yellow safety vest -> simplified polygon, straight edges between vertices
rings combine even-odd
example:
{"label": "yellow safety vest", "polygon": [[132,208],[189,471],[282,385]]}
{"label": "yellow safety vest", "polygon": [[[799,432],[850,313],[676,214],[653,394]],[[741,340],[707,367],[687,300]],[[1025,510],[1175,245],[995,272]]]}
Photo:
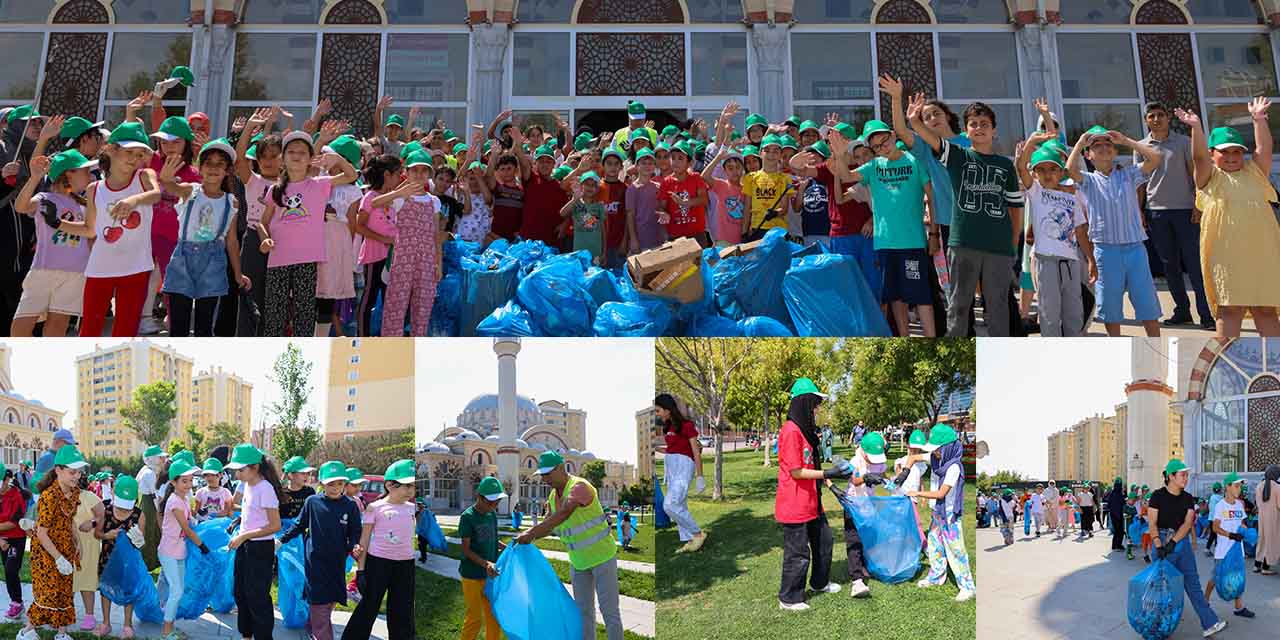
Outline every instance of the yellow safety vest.
{"label": "yellow safety vest", "polygon": [[[571,475],[563,490],[563,495],[569,495],[578,483],[586,485],[591,490],[592,500],[590,504],[575,509],[570,517],[556,528],[556,533],[567,548],[572,567],[582,572],[600,565],[616,556],[617,550],[605,513],[598,499],[597,491],[586,479]],[[552,514],[557,510],[557,493],[553,490],[547,498]]]}

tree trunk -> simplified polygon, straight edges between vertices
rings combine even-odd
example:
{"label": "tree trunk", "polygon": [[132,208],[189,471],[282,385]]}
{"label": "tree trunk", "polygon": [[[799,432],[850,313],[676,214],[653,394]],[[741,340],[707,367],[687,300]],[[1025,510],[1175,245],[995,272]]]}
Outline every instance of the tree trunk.
{"label": "tree trunk", "polygon": [[767,468],[771,466],[770,455],[769,429],[768,414],[768,405],[766,401],[762,405],[761,427],[764,434],[763,444],[764,454],[763,466]]}

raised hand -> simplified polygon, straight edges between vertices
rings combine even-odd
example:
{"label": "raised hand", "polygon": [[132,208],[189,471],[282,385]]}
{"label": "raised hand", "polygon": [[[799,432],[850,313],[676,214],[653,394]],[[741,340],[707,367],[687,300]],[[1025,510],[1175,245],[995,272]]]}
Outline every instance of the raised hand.
{"label": "raised hand", "polygon": [[729,101],[722,110],[721,115],[722,120],[729,121],[740,109],[740,105],[735,101]]}
{"label": "raised hand", "polygon": [[410,108],[408,115],[407,128],[413,128],[418,118],[420,112],[420,108],[416,106]]}
{"label": "raised hand", "polygon": [[210,136],[202,131],[195,131],[193,134],[193,144],[197,152],[206,144],[210,141]]}
{"label": "raised hand", "polygon": [[315,108],[313,116],[318,120],[332,111],[332,101],[328,98],[324,98]]}
{"label": "raised hand", "polygon": [[886,73],[881,76],[879,80],[879,85],[880,89],[888,94],[893,98],[901,98],[904,90],[902,82]]}
{"label": "raised hand", "polygon": [[342,158],[336,153],[322,153],[311,162],[311,166],[315,166],[327,171],[331,170]]}
{"label": "raised hand", "polygon": [[246,126],[250,128],[249,134],[256,130],[261,128],[269,122],[271,122],[275,113],[274,108],[259,108],[252,113],[246,122]]}
{"label": "raised hand", "polygon": [[906,116],[909,121],[922,118],[926,100],[923,93],[917,93],[912,96],[906,110]]}
{"label": "raised hand", "polygon": [[523,145],[525,141],[525,138],[523,133],[518,126],[513,124],[508,130],[512,141],[515,146]]}
{"label": "raised hand", "polygon": [[127,108],[136,109],[140,109],[152,100],[153,96],[152,91],[144,90],[139,92],[138,96],[125,105]]}
{"label": "raised hand", "polygon": [[46,121],[42,130],[39,136],[39,140],[49,140],[59,134],[66,119],[65,115],[56,115],[51,117]]}
{"label": "raised hand", "polygon": [[1251,115],[1255,120],[1266,118],[1268,115],[1268,111],[1271,105],[1270,99],[1265,97],[1256,97],[1249,102],[1248,108]]}
{"label": "raised hand", "polygon": [[825,123],[828,128],[833,128],[841,122],[841,117],[838,113],[832,112],[826,114]]}
{"label": "raised hand", "polygon": [[1046,120],[1048,120],[1050,112],[1050,106],[1044,97],[1033,99],[1033,105],[1039,113],[1046,116]]}
{"label": "raised hand", "polygon": [[231,126],[231,131],[233,134],[242,132],[245,128],[247,124],[248,120],[245,116],[240,116],[235,120]]}
{"label": "raised hand", "polygon": [[828,136],[828,143],[832,151],[833,158],[845,158],[851,142],[838,132],[834,135]]}
{"label": "raised hand", "polygon": [[389,95],[385,95],[377,102],[377,110],[381,111],[391,106],[394,101],[393,97]]}
{"label": "raised hand", "polygon": [[176,179],[176,173],[184,163],[182,156],[178,153],[167,157],[158,177],[161,182],[174,182]]}
{"label": "raised hand", "polygon": [[48,174],[51,164],[51,159],[47,156],[41,155],[32,157],[30,163],[30,173],[33,178],[42,177]]}
{"label": "raised hand", "polygon": [[1201,120],[1199,116],[1193,112],[1180,108],[1175,108],[1174,113],[1175,117],[1184,124],[1190,127],[1197,128],[1201,127]]}

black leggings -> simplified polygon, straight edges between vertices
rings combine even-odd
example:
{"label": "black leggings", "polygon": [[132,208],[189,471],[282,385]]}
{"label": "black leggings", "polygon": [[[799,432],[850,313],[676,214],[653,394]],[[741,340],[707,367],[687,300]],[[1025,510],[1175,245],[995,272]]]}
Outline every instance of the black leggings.
{"label": "black leggings", "polygon": [[220,297],[210,297],[195,299],[179,294],[167,294],[169,310],[169,336],[174,337],[187,337],[192,335],[193,329],[192,324],[194,307],[194,336],[199,337],[210,337],[214,335],[213,330],[215,317]]}
{"label": "black leggings", "polygon": [[274,611],[270,591],[272,580],[273,561],[275,556],[274,540],[244,542],[234,553],[234,598],[238,611],[237,627],[241,637],[251,637],[257,640],[271,640],[274,623]]}
{"label": "black leggings", "polygon": [[20,573],[26,546],[26,538],[4,539],[10,545],[8,551],[4,553],[4,562],[5,582],[10,600],[14,603],[19,603],[23,602],[22,583],[20,577]]}
{"label": "black leggings", "polygon": [[859,533],[855,524],[846,511],[844,515],[844,534],[847,556],[847,565],[848,575],[851,581],[870,579],[870,575],[865,566],[864,549]]}
{"label": "black leggings", "polygon": [[[375,327],[371,326],[371,318],[373,309],[379,293],[383,293],[385,298],[385,284],[382,279],[383,273],[386,266],[386,259],[364,265],[364,288],[357,312],[357,335],[366,337],[374,335]],[[379,333],[381,328],[377,328]]]}
{"label": "black leggings", "polygon": [[820,516],[805,523],[793,524],[783,524],[783,556],[779,600],[787,604],[804,603],[806,577],[814,590],[823,589],[829,582],[832,555],[833,537],[825,515],[819,510]]}
{"label": "black leggings", "polygon": [[386,614],[389,640],[409,640],[415,637],[413,621],[415,577],[413,560],[389,560],[370,554],[366,556],[364,571],[365,587],[360,601],[344,629],[342,640],[364,640],[370,637],[373,625],[381,608],[385,595],[387,601]]}

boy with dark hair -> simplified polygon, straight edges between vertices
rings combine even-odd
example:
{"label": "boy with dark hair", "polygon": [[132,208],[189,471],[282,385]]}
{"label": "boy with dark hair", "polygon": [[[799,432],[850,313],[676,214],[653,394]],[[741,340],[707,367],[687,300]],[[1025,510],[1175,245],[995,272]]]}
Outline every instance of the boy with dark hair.
{"label": "boy with dark hair", "polygon": [[[518,178],[521,163],[518,157],[510,153],[495,152],[491,155],[485,178],[494,198],[493,209],[492,233],[514,243],[522,226],[524,192],[523,187]],[[516,127],[507,127],[515,143],[512,149],[519,149],[522,157],[523,136]]]}

